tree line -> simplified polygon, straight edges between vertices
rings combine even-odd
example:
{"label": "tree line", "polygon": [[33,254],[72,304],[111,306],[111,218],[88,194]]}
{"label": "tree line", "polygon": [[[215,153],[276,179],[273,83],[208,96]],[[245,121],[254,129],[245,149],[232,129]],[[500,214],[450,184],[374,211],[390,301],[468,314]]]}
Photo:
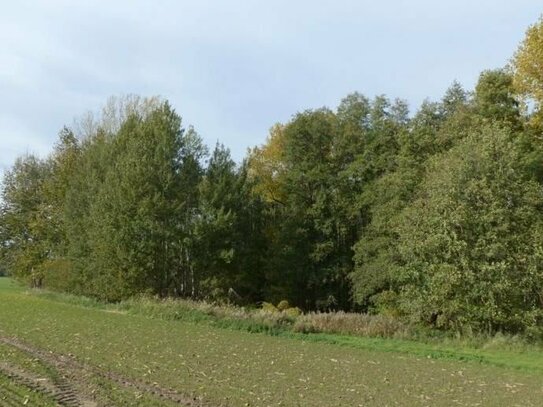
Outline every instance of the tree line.
{"label": "tree line", "polygon": [[43,159],[30,154],[18,158],[3,180],[0,213],[0,269],[32,285],[116,301],[139,294],[239,302],[245,304],[286,299],[305,310],[352,310],[395,315],[443,329],[540,333],[543,321],[543,20],[531,26],[508,67],[482,72],[474,90],[469,92],[454,82],[439,102],[425,101],[413,115],[404,101],[378,96],[371,99],[357,92],[346,96],[335,110],[324,108],[296,113],[289,122],[273,126],[265,143],[250,150],[242,163],[235,163],[228,149],[219,143],[210,150],[192,127],[184,128],[180,117],[167,101],[157,98],[112,98],[97,118],[90,115],[61,130],[53,152]]}

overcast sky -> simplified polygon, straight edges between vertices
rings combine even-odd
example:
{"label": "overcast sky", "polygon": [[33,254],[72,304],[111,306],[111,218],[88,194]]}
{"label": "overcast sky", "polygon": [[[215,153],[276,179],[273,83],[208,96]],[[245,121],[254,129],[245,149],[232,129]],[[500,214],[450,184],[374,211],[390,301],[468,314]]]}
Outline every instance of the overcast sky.
{"label": "overcast sky", "polygon": [[335,107],[348,92],[359,91],[369,96],[383,94],[408,100],[413,111],[425,97],[437,100],[455,78],[469,89],[473,86],[481,70],[503,66],[513,54],[527,27],[536,21],[543,10],[543,4],[534,0],[329,0],[227,0],[148,0],[126,0],[88,1],[58,0],[28,1],[3,1],[0,14],[0,170],[11,165],[16,156],[28,152],[44,155],[49,152],[61,127],[89,110],[98,110],[110,95],[134,93],[145,96],[160,95],[168,99],[182,116],[185,125],[192,124],[210,145],[219,140],[231,148],[234,157],[239,161],[248,147],[264,142],[271,124],[287,121],[296,111],[324,106]]}

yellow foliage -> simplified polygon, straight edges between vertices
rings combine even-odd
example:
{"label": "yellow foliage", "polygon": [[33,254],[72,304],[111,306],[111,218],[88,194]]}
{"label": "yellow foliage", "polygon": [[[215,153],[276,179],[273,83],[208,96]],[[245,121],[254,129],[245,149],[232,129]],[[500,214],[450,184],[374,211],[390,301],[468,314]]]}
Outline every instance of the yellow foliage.
{"label": "yellow foliage", "polygon": [[286,309],[290,308],[289,302],[287,300],[283,300],[278,303],[277,308],[278,310],[283,311],[288,310]]}
{"label": "yellow foliage", "polygon": [[284,133],[284,126],[280,124],[276,124],[272,128],[265,144],[260,147],[256,147],[250,152],[249,159],[249,175],[257,181],[254,190],[254,192],[260,195],[266,200],[272,202],[284,202],[283,181],[283,176],[285,172],[285,167],[283,159],[285,138]]}
{"label": "yellow foliage", "polygon": [[288,300],[281,300],[276,307],[273,303],[263,302],[262,305],[262,309],[263,311],[275,314],[280,314],[285,315],[292,318],[295,318],[301,315],[302,313],[301,309],[297,307],[290,307]]}
{"label": "yellow foliage", "polygon": [[302,313],[301,309],[297,307],[289,307],[291,308],[287,308],[284,312],[287,316],[292,317],[297,317],[301,315]]}
{"label": "yellow foliage", "polygon": [[543,102],[543,17],[537,23],[529,27],[523,40],[513,58],[514,78],[514,85],[516,90],[525,100],[529,100],[535,104],[536,112],[534,116],[534,121],[541,121],[543,114],[542,110]]}
{"label": "yellow foliage", "polygon": [[274,313],[279,312],[279,310],[272,303],[264,302],[262,304],[262,310],[267,312]]}

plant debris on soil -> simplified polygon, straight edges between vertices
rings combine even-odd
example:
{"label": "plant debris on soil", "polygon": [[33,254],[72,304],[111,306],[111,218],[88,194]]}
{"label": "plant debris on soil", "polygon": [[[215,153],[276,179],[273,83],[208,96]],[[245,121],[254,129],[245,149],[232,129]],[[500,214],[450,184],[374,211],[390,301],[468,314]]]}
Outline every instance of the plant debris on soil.
{"label": "plant debris on soil", "polygon": [[[139,315],[106,312],[31,295],[0,279],[0,302],[10,306],[0,307],[0,386],[12,383],[20,403],[4,402],[7,406],[20,405],[28,398],[28,405],[47,406],[51,405],[112,407],[119,406],[299,406],[318,407],[341,406],[540,406],[543,398],[543,374],[537,369],[523,371],[507,367],[510,354],[503,352],[503,366],[479,363],[475,360],[463,361],[390,351],[390,347],[398,342],[391,339],[373,339],[363,348],[309,340],[310,336],[293,338],[250,333],[200,324],[151,318]],[[528,353],[517,357],[537,360],[538,356]],[[39,402],[31,401],[36,396],[43,397]]]}

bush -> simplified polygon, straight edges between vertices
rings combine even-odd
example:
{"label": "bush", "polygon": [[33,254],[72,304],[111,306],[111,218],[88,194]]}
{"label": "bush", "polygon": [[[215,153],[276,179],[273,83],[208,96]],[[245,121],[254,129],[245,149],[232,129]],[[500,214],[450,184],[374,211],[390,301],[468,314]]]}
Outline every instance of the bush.
{"label": "bush", "polygon": [[278,303],[277,308],[280,311],[285,311],[290,308],[289,302],[287,300],[283,300]]}
{"label": "bush", "polygon": [[272,303],[264,302],[262,304],[262,310],[266,312],[273,313],[279,312],[278,308],[273,304]]}
{"label": "bush", "polygon": [[469,331],[491,335],[496,332],[521,333],[534,332],[543,325],[543,311],[541,305],[541,282],[543,278],[543,246],[541,242],[543,223],[541,212],[543,197],[541,185],[526,175],[523,166],[523,151],[509,132],[492,127],[471,135],[449,151],[429,161],[429,169],[418,197],[403,213],[398,230],[399,239],[397,249],[401,265],[398,270],[401,311],[416,321],[442,329],[463,333]]}

